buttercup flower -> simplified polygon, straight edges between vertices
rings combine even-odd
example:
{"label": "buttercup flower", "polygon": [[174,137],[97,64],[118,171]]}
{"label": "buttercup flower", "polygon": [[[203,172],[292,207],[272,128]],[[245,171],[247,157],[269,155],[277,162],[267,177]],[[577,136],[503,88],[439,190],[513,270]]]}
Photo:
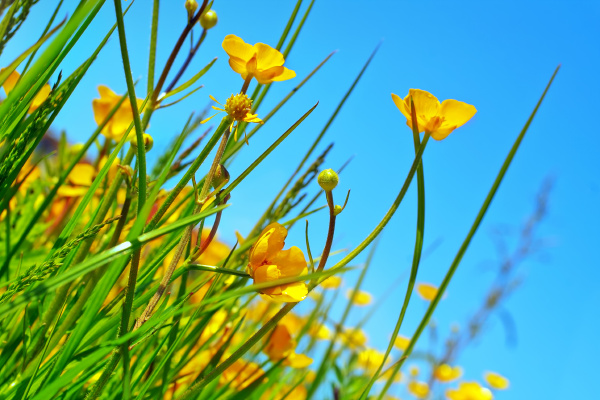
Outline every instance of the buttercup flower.
{"label": "buttercup flower", "polygon": [[435,297],[437,295],[438,289],[437,287],[431,284],[427,283],[418,283],[416,287],[417,292],[420,297],[427,301],[432,301]]}
{"label": "buttercup flower", "polygon": [[425,399],[429,394],[429,387],[427,383],[426,382],[412,381],[408,383],[407,388],[410,393],[414,396],[419,399]]}
{"label": "buttercup flower", "polygon": [[450,382],[459,378],[462,374],[462,369],[458,366],[452,367],[447,364],[441,364],[434,369],[434,375],[437,380],[443,382]]}
{"label": "buttercup flower", "polygon": [[264,353],[273,361],[284,359],[283,364],[295,368],[304,368],[310,365],[313,360],[309,357],[303,354],[297,354],[295,350],[297,343],[292,337],[290,326],[286,323],[279,323],[274,329],[272,333],[267,340],[267,344],[264,349]]}
{"label": "buttercup flower", "polygon": [[[372,295],[367,292],[358,290],[354,296],[353,303],[358,306],[362,306],[369,305],[372,301]],[[354,292],[354,290],[353,289],[349,289],[346,293],[346,298],[351,299]]]}
{"label": "buttercup flower", "polygon": [[[263,123],[263,122],[256,114],[252,114],[252,100],[244,93],[240,93],[236,95],[232,94],[226,101],[224,108],[220,108],[215,106],[211,107],[219,112],[200,122],[205,123],[221,112],[226,112],[232,121],[231,122],[230,130],[234,130],[234,124],[237,122],[234,133],[234,138],[237,142],[238,127],[240,122]],[[211,94],[210,98],[218,104],[221,105]],[[247,144],[247,137],[246,142]]]}
{"label": "buttercup flower", "polygon": [[[44,84],[38,92],[34,97],[31,103],[27,113],[32,113],[47,99],[51,91],[51,88],[49,84]],[[20,77],[20,73],[14,70],[8,77],[2,85],[7,95],[13,90],[17,83]]]}
{"label": "buttercup flower", "polygon": [[499,374],[492,372],[487,372],[483,375],[485,380],[492,389],[501,390],[506,390],[509,386],[509,380],[503,376]]}
{"label": "buttercup flower", "polygon": [[395,346],[399,349],[405,351],[408,346],[410,342],[411,339],[401,335],[398,335],[395,340],[394,343]]}
{"label": "buttercup flower", "polygon": [[219,382],[224,385],[225,384],[229,385],[230,387],[238,390],[242,390],[247,387],[253,382],[260,378],[262,380],[266,381],[269,379],[264,376],[264,372],[259,365],[253,362],[247,362],[241,359],[238,359],[228,368],[221,374]]}
{"label": "buttercup flower", "polygon": [[[105,137],[119,141],[127,130],[133,119],[133,113],[131,104],[127,98],[104,127],[101,132]],[[93,99],[92,104],[94,115],[94,119],[99,126],[110,112],[113,107],[118,103],[121,97],[106,86],[100,84],[98,91],[100,95],[100,99]],[[137,105],[141,112],[143,100],[137,98]]]}
{"label": "buttercup flower", "polygon": [[235,72],[240,74],[245,81],[249,75],[256,78],[259,83],[266,84],[276,81],[281,81],[290,79],[296,76],[295,72],[283,66],[285,61],[283,55],[277,50],[263,43],[257,43],[254,45],[247,44],[240,38],[234,35],[227,35],[222,44],[223,48],[230,57],[229,62],[230,66]]}
{"label": "buttercup flower", "polygon": [[[250,258],[247,270],[256,284],[270,282],[280,279],[291,277],[296,277],[307,274],[307,263],[301,250],[294,246],[287,250],[282,250],[287,233],[287,229],[278,223],[272,223],[265,228],[250,252]],[[287,302],[298,302],[306,298],[308,291],[306,284],[302,281],[293,283],[280,285],[260,290],[263,296],[275,300]]]}
{"label": "buttercup flower", "polygon": [[476,382],[461,382],[458,389],[448,389],[445,393],[447,399],[452,400],[492,400],[493,396],[490,390],[482,386]]}
{"label": "buttercup flower", "polygon": [[475,107],[466,103],[451,99],[445,100],[440,104],[439,100],[427,91],[416,89],[410,89],[408,95],[403,99],[392,93],[392,98],[395,104],[402,113],[407,119],[407,124],[412,130],[411,103],[411,95],[413,100],[416,112],[418,128],[419,132],[429,132],[434,140],[441,140],[445,138],[455,129],[463,125],[471,119],[477,111]]}
{"label": "buttercup flower", "polygon": [[333,275],[329,277],[322,282],[321,281],[320,287],[324,289],[335,289],[339,287],[342,282],[342,279],[338,276]]}
{"label": "buttercup flower", "polygon": [[365,370],[371,373],[376,372],[379,367],[383,362],[384,358],[384,354],[374,349],[368,348],[363,350],[358,353],[358,364]]}

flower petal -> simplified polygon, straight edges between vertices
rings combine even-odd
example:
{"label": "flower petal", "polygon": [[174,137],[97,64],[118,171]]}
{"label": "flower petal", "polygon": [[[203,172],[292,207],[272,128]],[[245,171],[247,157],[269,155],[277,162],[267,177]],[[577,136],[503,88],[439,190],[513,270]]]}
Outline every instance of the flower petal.
{"label": "flower petal", "polygon": [[405,102],[408,106],[410,103],[410,96],[412,96],[414,104],[416,110],[416,114],[419,119],[427,120],[434,117],[439,114],[440,108],[440,103],[437,98],[430,93],[426,91],[418,89],[410,89],[409,94],[408,101]]}
{"label": "flower petal", "polygon": [[275,49],[270,46],[263,43],[256,43],[254,46],[254,50],[256,51],[257,59],[257,68],[260,70],[264,70],[283,65],[285,61],[283,55],[279,51]]}
{"label": "flower petal", "polygon": [[295,277],[307,273],[307,263],[301,250],[298,247],[294,246],[287,250],[279,251],[275,258],[271,261],[277,265],[281,274],[281,278],[290,277]]}
{"label": "flower petal", "polygon": [[[20,77],[20,73],[16,71],[13,71],[6,79],[2,85],[7,95],[13,90],[16,84]],[[1,70],[4,71],[4,68]]]}
{"label": "flower petal", "polygon": [[273,223],[264,228],[256,243],[253,247],[250,253],[250,263],[253,268],[254,269],[274,257],[283,248],[285,239],[287,235],[287,229],[278,223]]}
{"label": "flower petal", "polygon": [[227,35],[224,40],[222,44],[223,48],[230,57],[235,57],[247,62],[253,57],[256,51],[252,45],[246,43],[240,38],[234,35]]}
{"label": "flower petal", "polygon": [[477,111],[474,106],[457,100],[449,99],[443,101],[441,105],[440,113],[445,119],[445,123],[452,126],[459,127],[463,125],[467,122],[474,116]]}
{"label": "flower petal", "polygon": [[254,283],[258,284],[271,282],[281,278],[281,274],[279,269],[277,265],[262,265],[253,270]]}

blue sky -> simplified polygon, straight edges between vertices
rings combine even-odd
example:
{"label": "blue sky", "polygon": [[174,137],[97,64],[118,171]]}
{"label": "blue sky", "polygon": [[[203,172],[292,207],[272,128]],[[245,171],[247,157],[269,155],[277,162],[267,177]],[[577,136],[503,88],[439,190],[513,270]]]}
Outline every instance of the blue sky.
{"label": "blue sky", "polygon": [[[424,156],[427,204],[425,247],[437,245],[422,261],[419,280],[439,284],[462,242],[505,157],[558,63],[562,67],[525,139],[479,231],[434,317],[443,335],[452,321],[464,322],[479,305],[494,276],[489,267],[498,261],[491,232],[505,226],[516,232],[533,210],[535,197],[547,176],[554,179],[547,215],[536,234],[545,244],[542,251],[519,267],[523,283],[504,306],[516,324],[517,344],[508,347],[500,320],[493,317],[482,339],[463,353],[459,360],[468,379],[480,379],[483,370],[495,370],[509,377],[512,386],[509,392],[498,394],[497,399],[551,398],[591,398],[599,354],[597,310],[600,301],[598,260],[591,254],[599,239],[600,149],[597,132],[600,55],[600,4],[594,1],[419,2],[318,0],[285,65],[297,72],[298,79],[274,84],[258,116],[267,112],[329,53],[338,50],[328,64],[259,132],[229,170],[235,177],[314,103],[320,102],[314,113],[237,189],[222,222],[222,239],[234,243],[234,229],[246,234],[309,147],[377,44],[384,40],[374,60],[316,152],[335,142],[325,167],[337,168],[353,156],[334,195],[341,203],[346,190],[353,189],[349,204],[339,219],[334,248],[354,248],[379,221],[395,197],[407,173],[414,154],[411,133],[389,94],[406,95],[410,87],[428,90],[441,100],[452,98],[475,105],[479,111],[469,123],[440,142],[431,141]],[[206,86],[181,104],[155,114],[149,129],[158,150],[181,130],[190,112],[206,108],[209,93],[221,100],[238,91],[243,81],[227,66],[227,57],[220,45],[225,34],[236,34],[249,43],[262,42],[275,46],[295,1],[214,1],[219,20],[188,72],[189,77],[216,56],[218,61],[202,82]],[[408,276],[414,243],[416,193],[413,186],[383,235],[363,288],[377,295],[399,278]],[[116,36],[112,39],[55,123],[56,129],[65,129],[72,142],[83,141],[95,128],[91,105],[98,84],[105,84],[122,94],[126,89]],[[151,1],[137,0],[126,20],[134,79],[141,78],[139,97],[145,96]],[[383,350],[398,315],[407,279],[403,279],[367,326],[371,345]],[[186,19],[182,1],[161,4],[157,69],[162,66]],[[112,2],[107,2],[99,18],[64,65],[68,73],[83,61],[115,18]],[[31,18],[2,56],[6,65],[18,54],[18,46],[33,43],[56,1],[45,1],[34,7]],[[318,213],[309,219],[313,252],[322,245],[328,216]],[[414,297],[401,333],[411,335],[426,309],[424,302]],[[303,229],[292,230],[287,242],[304,248]],[[74,1],[66,1],[62,15],[73,13]],[[345,281],[349,286],[359,273],[353,270]],[[364,313],[361,309],[351,317],[357,322]]]}

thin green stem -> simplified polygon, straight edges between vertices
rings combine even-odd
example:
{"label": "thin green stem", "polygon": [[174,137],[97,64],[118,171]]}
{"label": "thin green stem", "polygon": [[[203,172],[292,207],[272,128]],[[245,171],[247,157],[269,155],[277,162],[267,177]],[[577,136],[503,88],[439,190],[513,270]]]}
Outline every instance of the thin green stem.
{"label": "thin green stem", "polygon": [[131,73],[131,69],[127,47],[121,2],[121,0],[114,0],[117,23],[121,53],[125,75],[132,112],[138,146],[137,147],[137,161],[139,165],[138,184],[138,213],[141,211],[146,200],[147,181],[145,149],[144,142],[144,129],[142,128],[133,79]]}

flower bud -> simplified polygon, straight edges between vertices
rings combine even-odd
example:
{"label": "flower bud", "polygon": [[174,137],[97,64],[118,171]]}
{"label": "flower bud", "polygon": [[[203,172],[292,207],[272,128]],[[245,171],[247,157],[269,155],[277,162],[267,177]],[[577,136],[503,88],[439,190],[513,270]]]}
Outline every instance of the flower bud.
{"label": "flower bud", "polygon": [[204,13],[200,18],[200,25],[205,29],[210,29],[217,25],[218,19],[217,15],[215,11],[211,9]]}
{"label": "flower bud", "polygon": [[79,154],[83,149],[84,148],[84,144],[82,143],[76,143],[78,144],[73,144],[69,149],[69,153],[74,156]]}
{"label": "flower bud", "polygon": [[185,3],[185,9],[187,10],[188,16],[188,21],[192,19],[198,7],[198,5],[196,1],[194,0],[186,0]]}
{"label": "flower bud", "polygon": [[[153,146],[153,138],[148,134],[144,133],[143,135],[144,145],[145,151],[147,152],[151,150]],[[136,148],[138,147],[137,136],[136,134],[130,141],[131,145]]]}
{"label": "flower bud", "polygon": [[337,185],[339,181],[339,178],[336,172],[331,169],[326,169],[321,172],[318,176],[318,182],[322,189],[326,191],[332,191]]}
{"label": "flower bud", "polygon": [[334,208],[334,215],[336,216],[340,214],[344,208],[339,205],[335,205]]}
{"label": "flower bud", "polygon": [[216,169],[213,177],[212,184],[213,187],[216,188],[226,184],[229,180],[230,179],[230,175],[226,168],[221,164],[219,164]]}

